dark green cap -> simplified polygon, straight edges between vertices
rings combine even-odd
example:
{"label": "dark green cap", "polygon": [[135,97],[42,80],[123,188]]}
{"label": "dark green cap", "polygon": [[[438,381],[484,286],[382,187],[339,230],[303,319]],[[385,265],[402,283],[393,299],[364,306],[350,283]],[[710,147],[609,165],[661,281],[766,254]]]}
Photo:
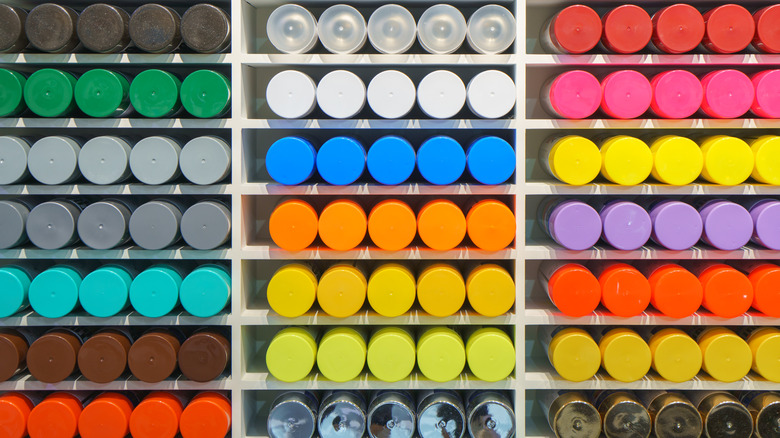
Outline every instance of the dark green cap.
{"label": "dark green cap", "polygon": [[23,91],[26,80],[22,75],[14,71],[4,69],[0,69],[0,117],[8,117],[17,115],[24,111],[26,107],[23,98]]}
{"label": "dark green cap", "polygon": [[78,106],[85,114],[91,117],[116,117],[125,112],[129,105],[129,82],[123,75],[104,69],[94,69],[86,72],[78,79],[75,89],[75,99]]}
{"label": "dark green cap", "polygon": [[153,69],[144,71],[137,75],[133,80],[130,86],[130,100],[135,110],[141,115],[145,117],[157,118],[169,116],[175,113],[181,106],[181,102],[179,96],[179,91],[182,85],[178,78],[172,74],[161,70]]}
{"label": "dark green cap", "polygon": [[181,100],[185,110],[195,117],[202,118],[212,118],[220,116],[229,110],[231,99],[231,85],[229,80],[221,74],[211,70],[200,70],[192,73],[183,81],[181,89]]}
{"label": "dark green cap", "polygon": [[77,80],[72,74],[54,69],[41,69],[29,76],[24,87],[24,99],[30,110],[41,117],[61,117],[66,115],[74,109],[74,88]]}

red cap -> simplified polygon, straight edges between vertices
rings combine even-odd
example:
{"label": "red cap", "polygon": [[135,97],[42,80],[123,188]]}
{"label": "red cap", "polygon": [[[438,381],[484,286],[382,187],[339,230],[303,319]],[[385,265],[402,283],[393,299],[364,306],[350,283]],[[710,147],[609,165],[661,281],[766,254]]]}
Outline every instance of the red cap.
{"label": "red cap", "polygon": [[702,41],[705,31],[704,19],[697,9],[687,4],[675,4],[660,10],[652,16],[653,30],[652,41],[658,49],[667,53],[676,54],[684,53],[694,50]]}
{"label": "red cap", "polygon": [[[743,7],[735,4],[726,4],[710,10],[704,14],[705,28],[705,34],[702,42],[707,49],[716,53],[735,53],[744,50],[749,45],[755,34],[755,22],[749,11]],[[778,26],[777,21],[774,26]]]}
{"label": "red cap", "polygon": [[780,53],[780,26],[777,24],[780,23],[780,5],[773,5],[764,8],[756,12],[753,16],[756,28],[755,35],[753,39],[753,45],[759,50],[766,53]]}
{"label": "red cap", "polygon": [[701,307],[703,296],[703,290],[701,284],[695,275],[676,264],[670,263],[655,269],[648,278],[651,289],[651,304],[659,311],[665,315],[674,318],[683,318],[691,315]]}
{"label": "red cap", "polygon": [[82,403],[78,398],[71,394],[64,392],[56,392],[48,396],[36,406],[32,410],[28,418],[28,432],[31,438],[72,438],[77,435],[78,421],[79,417],[82,411]]}
{"label": "red cap", "polygon": [[650,302],[651,296],[651,290],[649,282],[636,268],[624,263],[615,263],[604,270],[599,277],[599,281],[601,288],[601,303],[611,312],[617,316],[626,317],[636,316],[644,312]]}
{"label": "red cap", "polygon": [[23,394],[19,393],[9,392],[0,396],[0,436],[7,438],[22,438],[27,436],[27,424],[28,418],[34,406],[31,400]]}
{"label": "red cap", "polygon": [[577,54],[584,53],[594,48],[598,43],[601,37],[602,27],[600,17],[594,10],[587,6],[581,5],[573,5],[565,8],[554,16],[550,25],[550,37],[553,43],[559,51],[567,53]]}
{"label": "red cap", "polygon": [[725,318],[733,318],[743,314],[748,311],[753,301],[753,286],[747,276],[726,264],[714,264],[700,273],[699,278],[704,292],[702,305],[715,315]]}
{"label": "red cap", "polygon": [[142,402],[134,409],[130,417],[130,431],[133,438],[174,438],[177,434],[179,430],[179,422],[183,409],[183,404],[177,397],[172,394],[164,392],[153,392],[146,396]]}
{"label": "red cap", "polygon": [[90,403],[86,406],[82,412],[78,422],[79,433],[81,438],[125,438],[129,433],[129,423],[131,414],[133,409],[133,405],[129,398],[119,393],[112,392],[108,392],[99,395]]}
{"label": "red cap", "polygon": [[749,273],[748,277],[753,286],[754,293],[752,307],[768,316],[775,318],[780,318],[780,266],[770,263],[762,263]]}
{"label": "red cap", "polygon": [[599,282],[589,270],[578,264],[571,263],[562,266],[555,271],[548,281],[548,291],[553,304],[565,315],[573,317],[580,317],[590,314],[597,308],[601,298],[601,290]]}
{"label": "red cap", "polygon": [[624,5],[616,7],[602,17],[603,29],[602,42],[606,48],[613,52],[623,54],[628,54],[635,53],[645,48],[650,41],[653,31],[653,25],[650,16],[644,9],[634,5]]}
{"label": "red cap", "polygon": [[231,417],[232,413],[230,400],[221,394],[214,392],[205,392],[198,395],[192,399],[181,415],[180,425],[181,433],[183,438],[202,438],[223,437],[227,435],[231,427]]}

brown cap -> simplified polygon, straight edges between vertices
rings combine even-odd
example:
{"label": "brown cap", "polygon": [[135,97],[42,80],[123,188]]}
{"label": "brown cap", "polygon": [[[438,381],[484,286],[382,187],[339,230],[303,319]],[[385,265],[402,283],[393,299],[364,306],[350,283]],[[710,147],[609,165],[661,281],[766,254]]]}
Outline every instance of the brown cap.
{"label": "brown cap", "polygon": [[38,6],[31,10],[26,20],[25,29],[27,38],[32,45],[39,50],[51,53],[67,53],[78,47],[77,25],[78,15],[72,8],[51,3],[46,3]]}
{"label": "brown cap", "polygon": [[89,380],[98,383],[107,383],[118,379],[125,371],[127,367],[127,356],[131,346],[131,340],[123,333],[114,329],[103,329],[85,341],[78,354],[78,367],[83,376]]}
{"label": "brown cap", "polygon": [[140,380],[150,383],[159,382],[169,377],[176,370],[177,362],[177,357],[181,344],[179,340],[169,329],[161,329],[150,330],[134,342],[128,353],[128,365],[133,375]]}
{"label": "brown cap", "polygon": [[37,380],[48,383],[56,383],[66,379],[76,370],[77,356],[82,342],[72,331],[65,329],[54,329],[43,335],[30,346],[27,356],[27,365],[30,372]]}
{"label": "brown cap", "polygon": [[86,49],[99,53],[114,53],[121,52],[130,44],[129,27],[130,15],[123,9],[103,3],[97,3],[89,6],[80,13],[77,26],[78,37]]}
{"label": "brown cap", "polygon": [[22,9],[3,4],[0,7],[0,52],[13,53],[19,52],[29,44],[25,33],[25,24],[27,12]]}
{"label": "brown cap", "polygon": [[222,51],[229,46],[231,33],[230,18],[223,10],[215,6],[206,3],[202,3],[191,7],[186,11],[182,17],[181,24],[181,32],[184,43],[194,51],[202,53],[217,53]]}
{"label": "brown cap", "polygon": [[141,50],[152,53],[167,53],[176,49],[181,44],[181,20],[179,16],[173,9],[157,4],[144,4],[136,9],[130,18],[129,27],[130,36],[134,44]]}
{"label": "brown cap", "polygon": [[229,361],[231,349],[230,343],[224,335],[213,329],[204,329],[190,336],[182,345],[178,355],[179,367],[183,375],[189,379],[198,382],[207,382],[218,378],[224,371]]}
{"label": "brown cap", "polygon": [[11,329],[0,329],[0,381],[5,381],[9,379],[22,369],[24,368],[28,347],[27,340],[15,330]]}

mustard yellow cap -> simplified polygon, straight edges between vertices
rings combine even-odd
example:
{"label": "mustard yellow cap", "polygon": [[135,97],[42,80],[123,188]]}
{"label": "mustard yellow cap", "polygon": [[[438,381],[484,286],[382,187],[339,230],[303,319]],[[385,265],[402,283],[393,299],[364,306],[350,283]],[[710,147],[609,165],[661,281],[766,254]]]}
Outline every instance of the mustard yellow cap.
{"label": "mustard yellow cap", "polygon": [[396,317],[408,312],[414,303],[416,294],[416,284],[414,276],[408,268],[396,263],[388,263],[380,266],[373,271],[368,281],[367,295],[370,306],[379,314],[386,317]]}
{"label": "mustard yellow cap", "polygon": [[464,280],[459,271],[450,265],[438,263],[427,267],[417,278],[417,294],[420,305],[426,312],[434,316],[443,317],[452,315],[459,311],[463,305],[466,293]]}
{"label": "mustard yellow cap", "polygon": [[570,135],[558,139],[550,150],[548,157],[548,166],[555,177],[566,184],[575,185],[588,184],[598,176],[601,166],[601,155],[595,143],[585,137]]}
{"label": "mustard yellow cap", "polygon": [[388,382],[395,382],[408,377],[413,370],[416,362],[416,347],[414,339],[408,331],[395,327],[387,327],[379,330],[373,334],[368,344],[367,361],[369,369],[377,379]]}
{"label": "mustard yellow cap", "polygon": [[511,310],[515,302],[516,290],[514,281],[510,273],[505,269],[495,264],[484,264],[477,267],[470,272],[466,281],[466,291],[469,303],[476,312],[484,316],[494,317],[505,314]]}
{"label": "mustard yellow cap", "polygon": [[315,301],[317,290],[317,278],[308,266],[296,263],[281,267],[272,276],[267,287],[267,297],[270,307],[277,313],[282,316],[291,318],[301,316],[309,310]]}
{"label": "mustard yellow cap", "polygon": [[780,330],[773,327],[763,327],[752,332],[748,340],[748,344],[752,352],[753,363],[752,369],[764,378],[773,382],[780,382]]}
{"label": "mustard yellow cap", "polygon": [[702,361],[702,355],[698,344],[687,334],[681,330],[673,328],[665,328],[654,334],[648,343],[652,354],[652,367],[664,379],[674,382],[684,382],[692,379],[701,371]]}
{"label": "mustard yellow cap", "polygon": [[554,335],[548,348],[548,356],[550,361],[558,374],[566,380],[576,382],[584,381],[593,377],[600,367],[601,357],[599,347],[587,332],[578,328],[569,327],[562,330]]}
{"label": "mustard yellow cap", "polygon": [[450,381],[457,378],[465,368],[466,359],[465,346],[460,336],[454,331],[445,327],[435,327],[427,330],[419,339],[417,346],[417,362],[420,372],[427,378],[433,381],[440,382]]}
{"label": "mustard yellow cap", "polygon": [[754,166],[754,157],[753,152],[748,144],[739,138],[723,135],[706,137],[700,145],[704,156],[704,164],[702,175],[709,182],[722,185],[735,185],[743,183],[752,173]]}
{"label": "mustard yellow cap", "polygon": [[646,342],[635,331],[625,328],[617,328],[611,330],[604,335],[599,343],[602,359],[602,365],[609,375],[615,379],[624,382],[632,382],[640,379],[645,376],[651,367],[652,357],[650,349]]}
{"label": "mustard yellow cap", "polygon": [[702,368],[713,378],[722,382],[735,382],[745,377],[752,367],[752,351],[746,342],[732,331],[722,327],[706,329],[700,336],[698,341],[703,357]]}
{"label": "mustard yellow cap", "polygon": [[673,135],[667,135],[658,138],[651,143],[650,148],[653,158],[652,176],[661,183],[680,186],[692,183],[700,176],[703,168],[704,160],[702,151],[698,144],[689,138]]}
{"label": "mustard yellow cap", "polygon": [[600,150],[602,158],[602,175],[613,183],[621,185],[636,185],[641,183],[649,177],[653,167],[653,156],[647,144],[638,138],[624,135],[617,135],[609,138],[601,144]]}
{"label": "mustard yellow cap", "polygon": [[317,292],[317,301],[324,312],[335,317],[346,317],[354,315],[362,308],[366,298],[367,282],[363,273],[354,266],[345,264],[338,264],[329,268],[321,275]]}
{"label": "mustard yellow cap", "polygon": [[780,136],[766,135],[757,138],[750,143],[751,149],[754,155],[755,166],[751,174],[752,177],[759,182],[774,185],[780,185]]}
{"label": "mustard yellow cap", "polygon": [[366,363],[367,348],[363,336],[355,330],[347,327],[336,327],[325,333],[320,342],[316,359],[319,372],[326,378],[335,382],[344,382],[352,380],[358,377],[362,371]]}
{"label": "mustard yellow cap", "polygon": [[295,327],[289,327],[278,332],[271,341],[266,353],[266,363],[269,373],[279,380],[285,382],[294,382],[299,381],[307,377],[313,368],[317,355],[317,344],[313,335],[303,328]]}
{"label": "mustard yellow cap", "polygon": [[469,336],[466,346],[466,355],[469,368],[474,376],[481,380],[493,382],[505,379],[511,374],[515,367],[516,354],[512,340],[506,333],[495,327],[486,327],[478,330]]}

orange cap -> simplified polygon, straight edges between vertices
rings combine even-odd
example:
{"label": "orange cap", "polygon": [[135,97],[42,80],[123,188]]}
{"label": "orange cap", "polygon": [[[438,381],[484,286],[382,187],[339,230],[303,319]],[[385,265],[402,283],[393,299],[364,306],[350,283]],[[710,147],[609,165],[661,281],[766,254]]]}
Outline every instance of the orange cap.
{"label": "orange cap", "polygon": [[563,314],[573,317],[579,317],[592,313],[598,306],[601,296],[600,284],[593,274],[583,266],[574,263],[561,266],[549,277],[548,288],[550,299]]}
{"label": "orange cap", "polygon": [[73,438],[77,433],[78,420],[82,410],[82,402],[75,396],[65,392],[56,392],[48,396],[36,406],[32,410],[28,418],[27,428],[30,438]]}
{"label": "orange cap", "polygon": [[703,296],[703,290],[701,284],[695,275],[676,264],[670,263],[656,268],[648,278],[651,290],[651,305],[665,315],[674,318],[681,318],[689,316],[695,312],[701,307]]}
{"label": "orange cap", "polygon": [[650,285],[646,277],[634,267],[624,263],[615,263],[603,270],[599,276],[599,282],[601,286],[601,303],[611,312],[617,316],[628,317],[639,315],[646,309],[650,302],[651,294]]}
{"label": "orange cap", "polygon": [[405,203],[401,201],[393,199],[389,199],[381,202],[372,208],[368,218],[368,232],[371,239],[376,246],[382,249],[390,251],[396,251],[404,248],[410,245],[416,234],[417,230],[416,218],[412,209]]}
{"label": "orange cap", "polygon": [[108,392],[99,395],[90,403],[86,406],[79,417],[78,426],[81,438],[123,438],[127,436],[130,431],[129,427],[130,417],[133,410],[133,405],[129,398],[119,393],[112,392]]}
{"label": "orange cap", "polygon": [[420,210],[417,216],[418,230],[421,239],[427,246],[435,250],[449,250],[454,248],[462,242],[465,236],[467,227],[466,220],[460,208],[451,201],[439,199],[431,201],[425,204]]}
{"label": "orange cap", "polygon": [[164,392],[152,392],[143,399],[133,411],[130,418],[130,430],[133,438],[174,438],[177,434],[179,430],[179,422],[183,409],[183,404],[177,397],[172,394]]}
{"label": "orange cap", "polygon": [[269,229],[270,235],[275,244],[281,248],[288,251],[299,251],[304,249],[311,245],[317,236],[318,217],[316,212],[312,206],[302,200],[292,199],[283,202],[276,206],[269,219]]}
{"label": "orange cap", "polygon": [[778,299],[778,290],[780,290],[780,266],[770,263],[762,263],[751,271],[748,277],[753,286],[754,293],[752,307],[768,316],[776,318],[780,317],[780,299]]}
{"label": "orange cap", "polygon": [[747,276],[726,264],[714,264],[700,273],[699,278],[704,291],[702,305],[715,315],[725,318],[733,318],[743,314],[748,311],[753,301],[753,287]]}
{"label": "orange cap", "polygon": [[199,394],[192,399],[181,415],[180,427],[183,438],[202,438],[223,437],[227,435],[231,427],[231,419],[232,413],[230,400],[223,395],[215,392],[205,392]]}
{"label": "orange cap", "polygon": [[511,245],[515,238],[516,228],[516,222],[514,214],[506,204],[493,199],[484,199],[472,206],[466,217],[468,234],[472,242],[479,248],[488,251],[498,251]]}
{"label": "orange cap", "polygon": [[367,229],[367,220],[365,212],[360,205],[353,201],[349,200],[337,200],[328,204],[322,211],[320,215],[318,228],[320,237],[325,245],[332,249],[340,251],[350,250],[356,247],[364,240]]}
{"label": "orange cap", "polygon": [[6,438],[22,438],[27,436],[27,420],[34,406],[31,400],[24,395],[19,393],[9,392],[0,396],[0,435]]}

